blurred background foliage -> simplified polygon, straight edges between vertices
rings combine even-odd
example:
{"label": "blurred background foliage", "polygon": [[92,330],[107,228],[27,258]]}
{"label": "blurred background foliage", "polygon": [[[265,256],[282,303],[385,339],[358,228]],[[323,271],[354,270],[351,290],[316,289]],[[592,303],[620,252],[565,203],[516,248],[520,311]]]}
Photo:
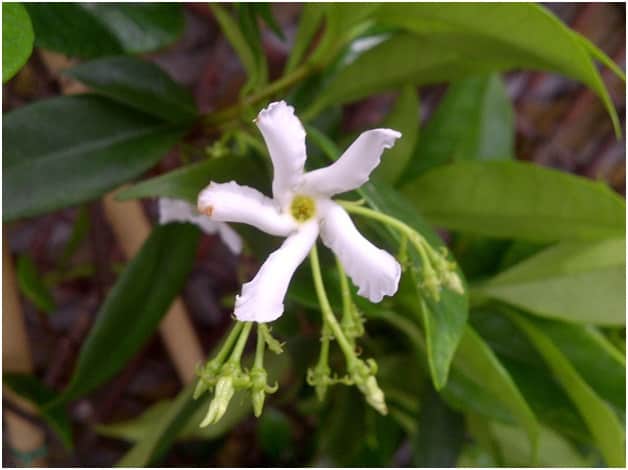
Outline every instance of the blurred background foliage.
{"label": "blurred background foliage", "polygon": [[[283,466],[625,466],[625,117],[625,6],[620,4],[275,4],[87,4],[3,3],[3,240],[11,246],[35,364],[33,375],[4,372],[3,384],[34,405],[47,434],[49,465]],[[391,411],[385,418],[376,414],[351,387],[335,386],[321,404],[305,381],[307,368],[315,362],[319,339],[318,305],[305,266],[291,284],[286,314],[274,326],[274,334],[286,342],[287,353],[268,360],[268,368],[281,384],[259,420],[253,419],[248,399],[236,396],[222,422],[204,429],[197,428],[208,402],[191,400],[192,386],[181,386],[155,330],[175,296],[183,296],[207,354],[215,347],[230,323],[230,304],[242,281],[248,280],[277,240],[237,226],[247,245],[243,256],[233,256],[218,240],[185,223],[157,226],[134,259],[126,262],[106,223],[98,198],[124,183],[134,183],[116,194],[119,200],[142,199],[148,214],[155,216],[154,197],[169,196],[192,200],[207,182],[235,180],[268,191],[269,161],[251,118],[272,99],[287,99],[307,126],[310,169],[333,160],[363,130],[382,125],[400,130],[405,137],[385,156],[372,181],[357,192],[373,208],[396,217],[422,233],[434,245],[448,244],[467,282],[466,296],[445,292],[440,301],[421,306],[421,290],[408,269],[396,296],[376,305],[354,298],[368,322],[360,347],[379,362],[379,379]],[[366,222],[361,226],[377,244],[397,253],[400,241],[396,234]],[[341,304],[331,256],[324,257],[325,275],[334,308]],[[59,74],[44,57],[53,52],[72,58],[74,66]],[[8,399],[4,407],[31,416]],[[4,440],[4,462],[14,459]],[[90,91],[73,95],[78,82]]]}

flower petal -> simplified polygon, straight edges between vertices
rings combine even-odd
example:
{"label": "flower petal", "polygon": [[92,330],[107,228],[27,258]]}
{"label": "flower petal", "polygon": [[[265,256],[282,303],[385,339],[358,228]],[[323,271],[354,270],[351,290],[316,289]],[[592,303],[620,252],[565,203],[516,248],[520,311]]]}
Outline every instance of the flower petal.
{"label": "flower petal", "polygon": [[278,200],[283,207],[288,201],[294,189],[300,182],[303,174],[306,157],[306,148],[305,141],[306,133],[299,119],[295,116],[293,107],[288,105],[284,100],[270,104],[259,113],[255,121],[262,134],[267,146],[273,164],[274,172],[272,188],[274,199]]}
{"label": "flower petal", "polygon": [[163,225],[172,222],[188,222],[198,226],[204,232],[208,234],[213,234],[218,232],[222,240],[234,254],[239,254],[242,249],[242,241],[239,235],[225,223],[215,221],[210,219],[199,213],[193,205],[184,200],[169,198],[160,198],[158,203],[159,207],[159,223]]}
{"label": "flower petal", "polygon": [[397,139],[401,137],[401,133],[395,130],[383,128],[370,130],[362,133],[341,156],[337,161],[327,167],[309,172],[304,175],[301,189],[304,193],[325,196],[330,196],[355,189],[367,182],[371,173],[379,164],[384,150],[392,147]]}
{"label": "flower petal", "polygon": [[321,229],[321,236],[323,243],[333,251],[340,260],[346,272],[359,289],[357,293],[375,303],[380,302],[384,295],[393,296],[397,290],[401,272],[401,267],[395,258],[384,250],[378,248],[362,236],[353,223],[347,212],[337,204],[331,201],[327,201],[319,206],[322,214]]}
{"label": "flower petal", "polygon": [[283,302],[290,282],[294,273],[306,256],[315,242],[319,232],[318,224],[315,220],[301,226],[299,231],[287,238],[280,248],[271,254],[261,267],[254,279],[243,285],[241,294],[236,299],[234,314],[241,321],[253,321],[261,323],[270,322],[281,316],[284,309]]}
{"label": "flower petal", "polygon": [[281,214],[279,208],[275,202],[255,189],[247,186],[241,186],[232,181],[228,183],[210,183],[198,196],[198,210],[216,222],[228,222],[245,223],[256,227],[263,231],[272,235],[286,236],[293,232],[297,229],[297,223],[287,214]]}

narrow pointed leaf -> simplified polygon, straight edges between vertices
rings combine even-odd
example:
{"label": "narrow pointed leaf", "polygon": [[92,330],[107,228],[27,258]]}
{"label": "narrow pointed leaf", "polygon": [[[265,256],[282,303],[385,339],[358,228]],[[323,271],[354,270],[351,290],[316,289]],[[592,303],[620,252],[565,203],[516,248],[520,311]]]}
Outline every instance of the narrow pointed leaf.
{"label": "narrow pointed leaf", "polygon": [[87,338],[83,344],[69,384],[61,397],[66,402],[89,392],[114,376],[145,343],[155,331],[161,319],[182,287],[195,258],[197,242],[200,234],[197,228],[189,224],[169,224],[155,228],[138,253],[121,274],[100,310]]}

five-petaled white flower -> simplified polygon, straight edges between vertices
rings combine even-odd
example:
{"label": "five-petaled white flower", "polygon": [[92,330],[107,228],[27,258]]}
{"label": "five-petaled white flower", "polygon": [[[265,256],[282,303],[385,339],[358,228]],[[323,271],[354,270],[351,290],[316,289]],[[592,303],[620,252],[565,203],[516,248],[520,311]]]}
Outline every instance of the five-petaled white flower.
{"label": "five-petaled white flower", "polygon": [[281,316],[284,310],[283,301],[293,274],[309,252],[320,233],[323,243],[336,254],[350,278],[359,289],[357,293],[373,302],[380,302],[384,295],[393,295],[397,290],[402,268],[394,257],[373,245],[359,233],[345,210],[330,199],[334,195],[356,189],[368,181],[370,174],[379,164],[384,149],[391,148],[401,134],[393,129],[374,129],[362,133],[336,162],[327,167],[305,173],[304,168],[306,158],[305,131],[293,108],[281,100],[271,104],[260,112],[255,121],[264,138],[273,164],[274,174],[272,185],[273,199],[268,198],[254,188],[240,186],[234,182],[220,184],[212,182],[198,196],[198,210],[215,221],[247,223],[270,234],[287,237],[282,246],[268,257],[253,280],[243,285],[241,295],[236,297],[234,315],[241,321],[270,322]]}

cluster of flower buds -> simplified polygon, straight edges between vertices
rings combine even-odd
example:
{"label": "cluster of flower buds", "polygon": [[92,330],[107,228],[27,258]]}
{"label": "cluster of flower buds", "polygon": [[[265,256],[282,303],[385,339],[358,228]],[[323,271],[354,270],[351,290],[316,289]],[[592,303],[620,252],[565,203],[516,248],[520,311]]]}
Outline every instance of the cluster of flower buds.
{"label": "cluster of flower buds", "polygon": [[195,400],[206,392],[213,390],[213,397],[210,403],[208,411],[200,426],[204,427],[219,421],[225,413],[236,390],[250,390],[253,407],[255,415],[259,417],[262,412],[266,394],[276,393],[279,384],[267,385],[267,373],[263,365],[263,356],[266,347],[277,354],[283,351],[281,344],[271,336],[267,326],[263,324],[258,325],[257,347],[253,367],[249,369],[242,368],[241,363],[242,354],[252,326],[250,322],[237,322],[230,332],[216,356],[197,371],[199,379],[193,395]]}

